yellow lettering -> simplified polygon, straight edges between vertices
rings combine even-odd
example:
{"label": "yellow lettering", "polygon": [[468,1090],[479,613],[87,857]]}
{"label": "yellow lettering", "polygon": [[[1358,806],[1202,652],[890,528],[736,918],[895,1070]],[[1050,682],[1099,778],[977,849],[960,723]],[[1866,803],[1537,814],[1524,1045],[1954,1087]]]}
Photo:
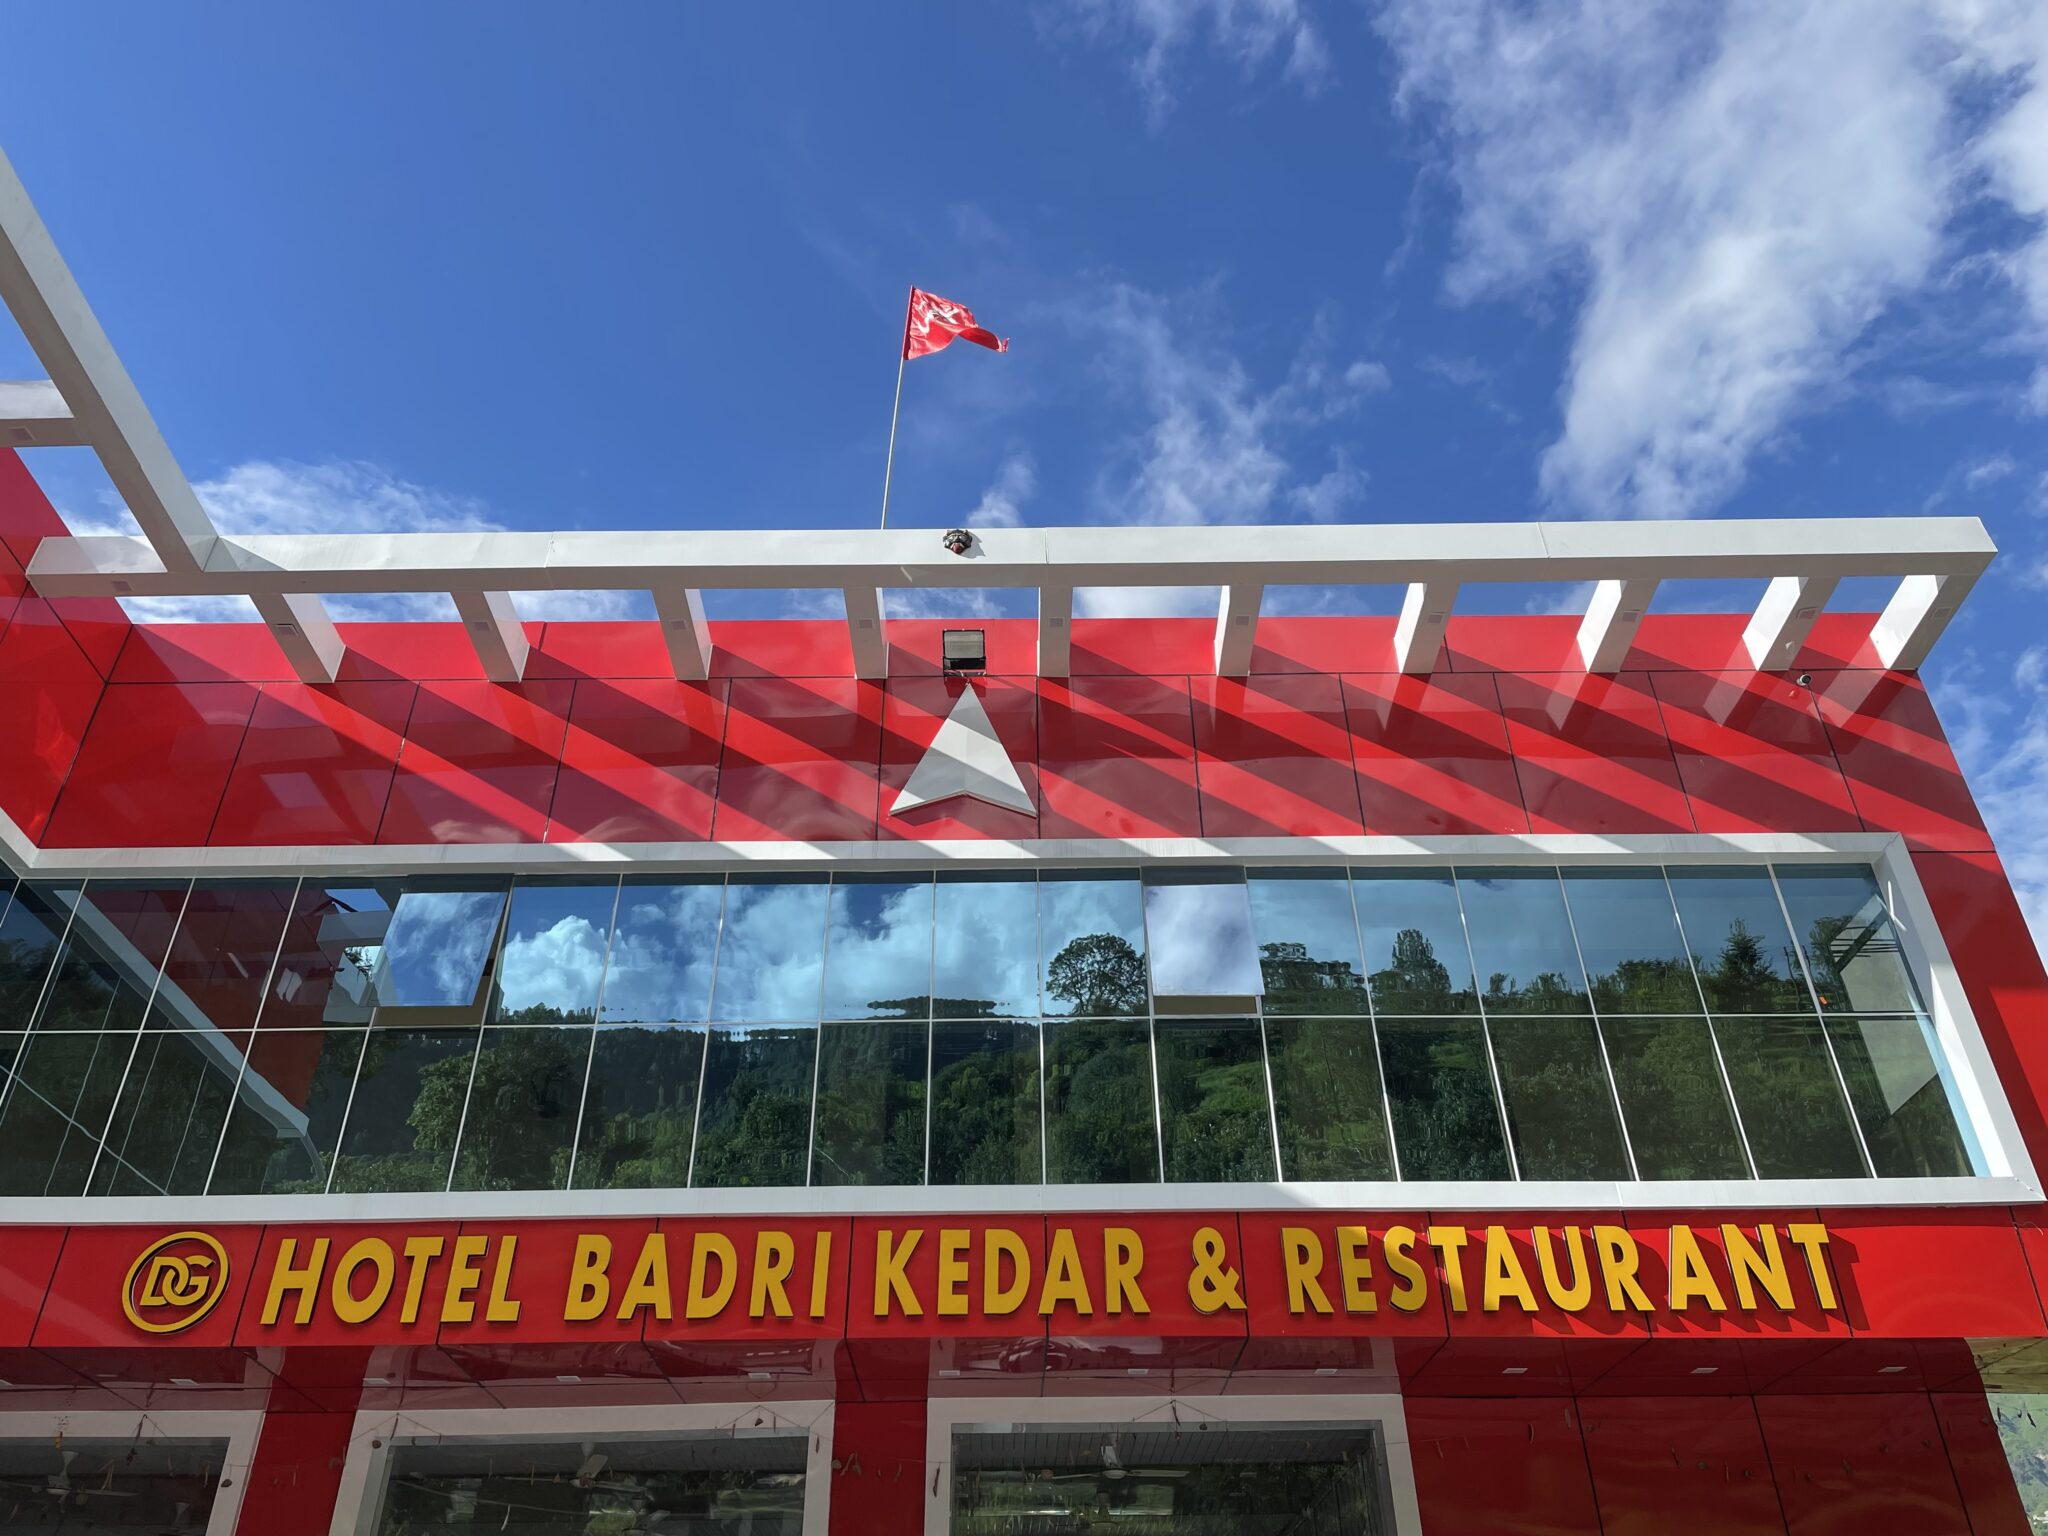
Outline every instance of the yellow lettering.
{"label": "yellow lettering", "polygon": [[449,1276],[440,1314],[442,1322],[470,1322],[476,1309],[473,1294],[482,1283],[481,1259],[489,1248],[490,1238],[479,1234],[466,1234],[457,1237],[451,1251]]}
{"label": "yellow lettering", "polygon": [[638,1309],[651,1306],[656,1319],[666,1321],[672,1319],[673,1311],[665,1233],[657,1230],[647,1234],[629,1280],[622,1292],[616,1316],[621,1321],[629,1320]]}
{"label": "yellow lettering", "polygon": [[1540,1271],[1546,1291],[1552,1302],[1562,1310],[1575,1313],[1584,1310],[1590,1303],[1592,1292],[1592,1276],[1584,1251],[1581,1230],[1576,1226],[1569,1226],[1562,1229],[1571,1260],[1573,1279],[1569,1287],[1561,1280],[1549,1228],[1536,1225],[1532,1233]]}
{"label": "yellow lettering", "polygon": [[424,1288],[432,1261],[442,1255],[446,1240],[439,1235],[427,1236],[421,1235],[406,1239],[402,1251],[408,1267],[405,1291],[401,1305],[400,1322],[408,1326],[417,1322],[422,1305]]}
{"label": "yellow lettering", "polygon": [[486,1322],[507,1323],[518,1321],[521,1303],[508,1295],[518,1238],[515,1234],[506,1234],[499,1237],[488,1300],[486,1306]]}
{"label": "yellow lettering", "polygon": [[1654,1311],[1653,1305],[1636,1278],[1640,1260],[1639,1248],[1634,1238],[1624,1227],[1597,1224],[1593,1229],[1593,1238],[1598,1256],[1609,1309],[1618,1312],[1629,1306],[1644,1312]]}
{"label": "yellow lettering", "polygon": [[1388,1268],[1403,1281],[1390,1293],[1389,1300],[1397,1310],[1413,1313],[1421,1310],[1425,1303],[1427,1294],[1427,1270],[1412,1256],[1417,1233],[1407,1226],[1390,1226],[1383,1235],[1382,1252]]}
{"label": "yellow lettering", "polygon": [[1139,1274],[1144,1262],[1143,1242],[1133,1229],[1113,1227],[1104,1231],[1105,1309],[1109,1314],[1120,1314],[1127,1309],[1138,1315],[1149,1315],[1149,1304],[1138,1284]]}
{"label": "yellow lettering", "polygon": [[610,1289],[608,1274],[613,1248],[610,1238],[603,1234],[578,1234],[569,1281],[569,1292],[564,1304],[564,1319],[571,1322],[591,1321],[601,1316],[608,1306]]}
{"label": "yellow lettering", "polygon": [[329,1238],[312,1239],[308,1261],[304,1267],[293,1267],[298,1245],[297,1238],[284,1238],[281,1243],[274,1265],[261,1321],[266,1326],[276,1323],[285,1293],[297,1293],[298,1299],[293,1321],[303,1326],[310,1322],[316,1295],[329,1249]]}
{"label": "yellow lettering", "polygon": [[[990,1228],[983,1233],[984,1284],[983,1309],[985,1317],[1004,1316],[1015,1312],[1023,1304],[1031,1280],[1029,1252],[1018,1233],[1008,1229]],[[1009,1258],[1012,1270],[1011,1283],[1004,1287],[999,1280],[1000,1259]]]}
{"label": "yellow lettering", "polygon": [[795,1262],[795,1244],[789,1233],[764,1230],[757,1234],[753,1273],[750,1286],[749,1317],[763,1318],[771,1306],[776,1317],[786,1319],[794,1316],[785,1285]]}
{"label": "yellow lettering", "polygon": [[877,1235],[874,1293],[874,1316],[882,1319],[889,1315],[892,1293],[905,1317],[922,1316],[922,1307],[908,1281],[907,1264],[922,1237],[922,1229],[908,1229],[901,1249],[894,1247],[894,1231],[882,1228]]}
{"label": "yellow lettering", "polygon": [[1370,1289],[1372,1266],[1368,1254],[1369,1234],[1366,1228],[1359,1226],[1338,1226],[1336,1233],[1344,1302],[1347,1313],[1374,1313],[1377,1309],[1377,1298]]}
{"label": "yellow lettering", "polygon": [[1329,1315],[1333,1309],[1318,1280],[1324,1261],[1322,1245],[1316,1233],[1309,1228],[1287,1227],[1282,1229],[1283,1262],[1290,1314],[1300,1316],[1312,1307],[1318,1314]]}
{"label": "yellow lettering", "polygon": [[[694,1240],[685,1313],[687,1319],[713,1318],[722,1311],[732,1296],[737,1282],[737,1255],[735,1246],[729,1238],[718,1232],[698,1231]],[[716,1259],[719,1277],[714,1288],[706,1289],[710,1262]]]}
{"label": "yellow lettering", "polygon": [[1469,1238],[1465,1228],[1432,1225],[1426,1231],[1427,1240],[1436,1251],[1451,1309],[1459,1313],[1467,1312],[1467,1299],[1461,1253]]}
{"label": "yellow lettering", "polygon": [[1723,1224],[1721,1231],[1738,1305],[1743,1311],[1757,1310],[1757,1284],[1761,1283],[1763,1290],[1780,1311],[1790,1312],[1794,1305],[1790,1276],[1774,1227],[1766,1223],[1756,1230],[1761,1249],[1743,1229],[1733,1224]]}
{"label": "yellow lettering", "polygon": [[966,1289],[970,1276],[966,1253],[971,1241],[971,1233],[966,1229],[941,1229],[938,1250],[938,1270],[936,1312],[942,1316],[964,1316],[968,1314],[969,1304]]}
{"label": "yellow lettering", "polygon": [[1080,1264],[1076,1243],[1071,1229],[1060,1227],[1053,1230],[1049,1247],[1047,1270],[1041,1289],[1038,1309],[1041,1315],[1050,1315],[1060,1301],[1068,1302],[1083,1316],[1092,1315],[1092,1302]]}
{"label": "yellow lettering", "polygon": [[1790,1241],[1801,1249],[1820,1306],[1825,1310],[1837,1310],[1838,1302],[1825,1254],[1829,1238],[1825,1225],[1818,1223],[1787,1224],[1786,1234]]}
{"label": "yellow lettering", "polygon": [[1669,1294],[1671,1310],[1684,1311],[1694,1299],[1703,1300],[1711,1312],[1726,1312],[1726,1301],[1713,1278],[1705,1255],[1691,1227],[1685,1224],[1675,1224],[1670,1230]]}
{"label": "yellow lettering", "polygon": [[[359,1324],[373,1317],[389,1296],[395,1276],[395,1262],[389,1242],[373,1237],[359,1240],[343,1254],[334,1273],[331,1289],[331,1304],[337,1319],[348,1324]],[[356,1269],[367,1263],[376,1271],[369,1292],[359,1299],[353,1292],[353,1277]]]}
{"label": "yellow lettering", "polygon": [[1486,1227],[1482,1304],[1483,1312],[1499,1311],[1503,1299],[1513,1299],[1528,1314],[1539,1308],[1533,1290],[1504,1227],[1498,1225]]}
{"label": "yellow lettering", "polygon": [[810,1304],[810,1316],[814,1319],[821,1319],[825,1316],[830,1274],[829,1263],[831,1244],[831,1231],[827,1228],[816,1235]]}

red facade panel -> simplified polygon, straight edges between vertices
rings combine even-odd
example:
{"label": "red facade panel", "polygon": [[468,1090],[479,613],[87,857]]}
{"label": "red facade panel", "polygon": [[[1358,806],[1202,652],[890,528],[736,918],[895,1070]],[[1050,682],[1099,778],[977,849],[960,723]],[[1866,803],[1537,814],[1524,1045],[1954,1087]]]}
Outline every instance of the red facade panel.
{"label": "red facade panel", "polygon": [[1542,833],[1626,833],[1691,832],[1696,830],[1647,673],[1622,673],[1611,677],[1565,674],[1502,674],[1497,680],[1531,831]]}
{"label": "red facade panel", "polygon": [[672,679],[586,678],[576,682],[547,837],[549,841],[642,842],[702,841],[711,834],[725,724],[727,683],[678,682]]}
{"label": "red facade panel", "polygon": [[1389,674],[1347,674],[1343,679],[1349,727],[1366,832],[1377,835],[1526,834],[1530,829],[1493,677],[1446,674],[1426,678]]}
{"label": "red facade panel", "polygon": [[518,684],[451,681],[421,683],[377,841],[386,844],[538,842],[546,833],[573,687],[565,681]]}
{"label": "red facade panel", "polygon": [[1863,827],[1808,689],[1775,674],[1667,672],[1652,675],[1652,683],[1696,825],[1701,832],[1785,831],[1790,832],[1861,831]]}
{"label": "red facade panel", "polygon": [[1184,677],[1078,677],[1065,682],[1049,679],[1040,681],[1041,829],[1045,837],[1192,837],[1202,835],[1190,699]]}
{"label": "red facade panel", "polygon": [[1872,831],[1900,832],[1915,849],[1979,850],[1991,847],[1990,839],[1925,690],[1917,677],[1889,671],[1814,673],[1814,692],[1862,822]]}
{"label": "red facade panel", "polygon": [[1562,1396],[1523,1399],[1409,1396],[1404,1408],[1420,1505],[1431,1531],[1497,1533],[1501,1536],[1602,1536],[1601,1516],[1591,1481],[1576,1403]]}
{"label": "red facade panel", "polygon": [[1359,804],[1359,785],[1351,760],[1342,687],[1336,675],[1304,673],[1253,676],[1243,680],[1196,676],[1191,683],[1203,833],[1210,837],[1359,835],[1364,829]]}
{"label": "red facade panel", "polygon": [[1891,1536],[1956,1536],[1971,1529],[1929,1399],[1924,1393],[1759,1397],[1756,1407],[1770,1453],[1789,1536],[1865,1536],[1876,1530]]}
{"label": "red facade panel", "polygon": [[1952,1210],[1824,1210],[1848,1319],[1855,1331],[1896,1337],[1961,1338],[2034,1337],[2048,1331],[2048,1326],[2010,1209],[1993,1207]]}
{"label": "red facade panel", "polygon": [[259,694],[255,686],[243,683],[108,685],[69,773],[43,841],[51,847],[138,846],[204,846]]}
{"label": "red facade panel", "polygon": [[896,812],[891,809],[965,689],[975,687],[994,731],[1034,804],[1040,802],[1037,692],[1031,679],[990,677],[976,682],[933,676],[892,677],[886,688],[879,803],[881,836],[924,840],[967,838],[1029,839],[1039,836],[1039,817],[965,797]]}
{"label": "red facade panel", "polygon": [[215,845],[366,844],[373,842],[386,806],[417,689],[411,682],[308,684],[276,681],[265,686],[257,702],[213,826],[211,840]]}
{"label": "red facade panel", "polygon": [[0,640],[0,715],[10,726],[0,738],[0,805],[29,838],[40,839],[99,702],[103,686],[100,677],[48,605],[35,597],[24,597]]}
{"label": "red facade panel", "polygon": [[1606,1399],[1585,1406],[1584,1444],[1599,1505],[1603,1536],[1738,1536],[1782,1532],[1783,1521],[1769,1456],[1753,1402],[1747,1397],[1676,1398],[1647,1396]]}
{"label": "red facade panel", "polygon": [[736,677],[732,680],[714,836],[724,841],[767,838],[818,841],[872,839],[877,831],[884,690],[879,684],[844,677],[804,679]]}

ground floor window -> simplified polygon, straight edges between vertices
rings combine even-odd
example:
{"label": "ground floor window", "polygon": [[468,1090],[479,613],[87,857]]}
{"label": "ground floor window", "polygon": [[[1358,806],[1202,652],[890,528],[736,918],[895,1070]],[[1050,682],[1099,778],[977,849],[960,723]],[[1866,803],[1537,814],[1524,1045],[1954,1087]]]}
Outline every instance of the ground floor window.
{"label": "ground floor window", "polygon": [[226,1536],[234,1530],[262,1415],[258,1413],[170,1410],[144,1415],[96,1410],[79,1412],[0,1412],[0,1536],[56,1530],[71,1536],[161,1536]]}

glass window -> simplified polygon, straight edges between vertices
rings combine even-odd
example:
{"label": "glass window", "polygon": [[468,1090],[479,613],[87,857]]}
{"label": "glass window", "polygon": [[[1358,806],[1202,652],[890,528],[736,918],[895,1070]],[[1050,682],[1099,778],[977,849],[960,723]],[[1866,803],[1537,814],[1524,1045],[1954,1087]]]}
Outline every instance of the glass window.
{"label": "glass window", "polygon": [[135,1033],[86,1033],[46,1032],[29,1035],[17,1059],[14,1080],[0,1115],[0,1195],[83,1195],[126,1069],[140,1037]]}
{"label": "glass window", "polygon": [[1751,1177],[1709,1026],[1705,1018],[1673,1016],[1604,1017],[1600,1020],[1639,1176],[1645,1180],[1745,1179]]}
{"label": "glass window", "polygon": [[1143,1020],[1057,1022],[1047,1026],[1045,1074],[1047,1181],[1054,1184],[1157,1183],[1160,1178],[1149,1023]]}
{"label": "glass window", "polygon": [[1281,1177],[1292,1181],[1385,1180],[1396,1177],[1386,1123],[1377,1050],[1370,1021],[1363,1018],[1268,1018],[1266,1032],[1280,1147]]}
{"label": "glass window", "polygon": [[602,1019],[609,1024],[655,1024],[702,1022],[708,1017],[714,955],[717,946],[724,887],[722,880],[672,880],[655,877],[627,877],[622,883],[602,993]]}
{"label": "glass window", "polygon": [[202,880],[193,885],[164,965],[155,1003],[155,1014],[174,1027],[244,1031],[255,1024],[294,899],[296,882],[239,882]]}
{"label": "glass window", "polygon": [[566,1188],[592,1043],[588,1027],[493,1027],[482,1031],[451,1188],[459,1190],[542,1190]]}
{"label": "glass window", "polygon": [[1820,1021],[1810,1016],[1801,1018],[1722,1017],[1716,1019],[1716,1030],[1759,1178],[1863,1177],[1866,1171]]}
{"label": "glass window", "polygon": [[186,884],[160,885],[94,881],[88,884],[60,948],[53,973],[36,1013],[35,1027],[42,1030],[131,1030],[140,1028],[187,891]]}
{"label": "glass window", "polygon": [[1589,1007],[1586,985],[1556,869],[1460,869],[1457,879],[1485,1011],[1492,1013],[1582,1013]]}
{"label": "glass window", "polygon": [[497,974],[491,1016],[499,1024],[588,1024],[595,1019],[614,912],[620,894],[617,880],[597,882],[523,882],[514,887]]}
{"label": "glass window", "polygon": [[420,1029],[385,1027],[372,1030],[364,1050],[331,1181],[333,1192],[445,1191],[479,1037],[477,1029]]}
{"label": "glass window", "polygon": [[698,1134],[691,1181],[693,1187],[804,1186],[810,1145],[812,1099],[817,1065],[818,1029],[816,1025],[798,1028],[753,1026],[712,1029],[705,1066]]}
{"label": "glass window", "polygon": [[64,930],[81,893],[78,885],[20,884],[0,923],[0,1026],[25,1029],[33,1016]]}
{"label": "glass window", "polygon": [[1504,1180],[1512,1177],[1497,1109],[1483,1026],[1476,1020],[1380,1020],[1377,1028],[1402,1178],[1408,1180]]}
{"label": "glass window", "polygon": [[166,1532],[197,1533],[213,1528],[217,1494],[233,1480],[219,1475],[230,1468],[227,1439],[169,1438],[152,1422],[144,1433],[96,1440],[74,1433],[46,1433],[0,1441],[0,1484],[8,1488],[9,1513],[3,1530],[10,1536],[25,1536],[28,1532],[62,1531],[74,1536],[154,1536]]}
{"label": "glass window", "polygon": [[1869,866],[1780,866],[1776,873],[1795,934],[1802,942],[1822,1010],[1867,1013],[1911,1013],[1921,1009],[1921,1000],[1903,956],[1900,940]]}
{"label": "glass window", "polygon": [[973,1019],[1036,1016],[1039,1010],[1037,963],[1037,884],[1032,878],[998,874],[941,872],[936,886],[934,1018]]}
{"label": "glass window", "polygon": [[573,1183],[576,1188],[679,1188],[687,1187],[705,1045],[703,1029],[618,1026],[598,1029],[586,1088]]}
{"label": "glass window", "polygon": [[929,1182],[934,1185],[993,1184],[1036,1184],[1042,1181],[1039,1026],[1033,1021],[974,1021],[936,1022],[932,1029]]}
{"label": "glass window", "polygon": [[1166,1179],[1173,1182],[1269,1181],[1275,1178],[1273,1132],[1260,1027],[1256,1019],[1210,1022],[1160,1021],[1155,1032]]}
{"label": "glass window", "polygon": [[368,1032],[351,1029],[259,1031],[252,1042],[208,1191],[214,1194],[316,1193],[324,1190]]}
{"label": "glass window", "polygon": [[310,881],[301,884],[258,1024],[265,1029],[316,1029],[324,1025],[360,1025],[369,1023],[375,1004],[373,984],[399,883],[394,881],[381,887],[326,884]]}
{"label": "glass window", "polygon": [[1831,1015],[1826,1024],[1877,1175],[1892,1177],[1968,1176],[1975,1170],[1938,1063],[1941,1051],[1926,1017],[1862,1017]]}
{"label": "glass window", "polygon": [[925,1092],[929,1047],[928,1024],[890,1021],[825,1025],[821,1033],[811,1183],[815,1185],[922,1185],[925,1154]]}
{"label": "glass window", "polygon": [[382,1008],[466,1008],[478,1001],[480,986],[508,900],[505,888],[451,889],[409,882],[391,912],[375,974],[374,1001]]}
{"label": "glass window", "polygon": [[1145,1014],[1149,1009],[1141,886],[1134,872],[1107,871],[1053,876],[1040,880],[1040,953],[1044,968],[1044,1009],[1047,1016],[1128,1016]]}
{"label": "glass window", "polygon": [[1354,869],[1352,882],[1374,1010],[1380,1014],[1453,1014],[1477,1011],[1476,994],[1457,895],[1449,871],[1372,872]]}
{"label": "glass window", "polygon": [[828,887],[822,877],[783,878],[735,875],[728,883],[713,994],[713,1019],[723,1022],[809,1022],[818,1019]]}
{"label": "glass window", "polygon": [[1145,914],[1152,992],[1156,998],[1247,998],[1259,995],[1264,988],[1252,940],[1250,907],[1245,879],[1239,871],[1159,870],[1148,876],[1145,892]]}
{"label": "glass window", "polygon": [[1697,1013],[1703,1004],[1662,871],[1655,868],[1617,869],[1566,868],[1562,876],[1595,1006],[1602,1014]]}
{"label": "glass window", "polygon": [[930,877],[912,881],[847,875],[833,881],[830,922],[826,943],[826,979],[823,1017],[830,1019],[925,1019],[929,1017],[933,955],[933,897]]}
{"label": "glass window", "polygon": [[1343,871],[1271,870],[1252,872],[1248,881],[1253,928],[1263,977],[1265,1014],[1360,1014],[1368,1010],[1348,878]]}
{"label": "glass window", "polygon": [[1596,1024],[1590,1019],[1511,1019],[1488,1024],[1519,1175],[1524,1179],[1626,1179],[1631,1176]]}
{"label": "glass window", "polygon": [[1761,868],[1675,867],[1667,871],[1684,932],[1712,1013],[1788,1013],[1811,1010],[1812,1002],[1769,873]]}
{"label": "glass window", "polygon": [[202,1194],[214,1156],[241,1072],[243,1055],[251,1035],[246,1031],[224,1034],[215,1030],[153,1028],[143,1034],[131,1061],[106,1135],[106,1149],[91,1178],[91,1194]]}

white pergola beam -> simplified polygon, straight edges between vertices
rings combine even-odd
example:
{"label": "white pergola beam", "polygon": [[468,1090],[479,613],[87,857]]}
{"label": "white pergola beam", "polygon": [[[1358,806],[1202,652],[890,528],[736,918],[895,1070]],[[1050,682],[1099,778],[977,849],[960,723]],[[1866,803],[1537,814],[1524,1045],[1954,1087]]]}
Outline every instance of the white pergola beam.
{"label": "white pergola beam", "polygon": [[1233,584],[1223,586],[1214,645],[1215,670],[1218,676],[1242,677],[1249,672],[1264,587],[1256,584]]}
{"label": "white pergola beam", "polygon": [[529,648],[523,624],[509,594],[496,591],[460,591],[453,594],[457,609],[489,679],[498,682],[516,682],[522,679]]}
{"label": "white pergola beam", "polygon": [[302,681],[324,683],[336,680],[346,647],[320,599],[312,594],[267,594],[254,598],[256,609]]}
{"label": "white pergola beam", "polygon": [[876,586],[847,587],[843,588],[855,677],[878,680],[887,677],[887,643],[880,588]]}
{"label": "white pergola beam", "polygon": [[21,447],[83,446],[85,439],[56,385],[50,380],[0,381],[0,446]]}
{"label": "white pergola beam", "polygon": [[1038,668],[1040,676],[1063,678],[1070,674],[1073,606],[1073,590],[1071,586],[1043,584],[1039,587],[1038,620]]}
{"label": "white pergola beam", "polygon": [[656,610],[675,675],[680,680],[696,681],[708,678],[713,648],[700,591],[688,588],[656,589],[653,594]]}
{"label": "white pergola beam", "polygon": [[1743,644],[1753,666],[1761,670],[1781,670],[1792,664],[1838,584],[1838,579],[1830,576],[1783,576],[1772,579],[1743,633]]}
{"label": "white pergola beam", "polygon": [[1610,579],[1597,582],[1577,635],[1577,647],[1583,665],[1589,672],[1608,673],[1621,669],[1659,583],[1652,577],[1626,580]]}
{"label": "white pergola beam", "polygon": [[1413,582],[1407,589],[1395,636],[1396,665],[1401,672],[1413,675],[1425,675],[1432,671],[1444,639],[1447,623],[1458,592],[1457,584],[1442,582]]}
{"label": "white pergola beam", "polygon": [[1872,645],[1886,668],[1909,670],[1920,667],[1976,580],[1976,573],[1941,575],[1912,575],[1905,578],[1872,629]]}

